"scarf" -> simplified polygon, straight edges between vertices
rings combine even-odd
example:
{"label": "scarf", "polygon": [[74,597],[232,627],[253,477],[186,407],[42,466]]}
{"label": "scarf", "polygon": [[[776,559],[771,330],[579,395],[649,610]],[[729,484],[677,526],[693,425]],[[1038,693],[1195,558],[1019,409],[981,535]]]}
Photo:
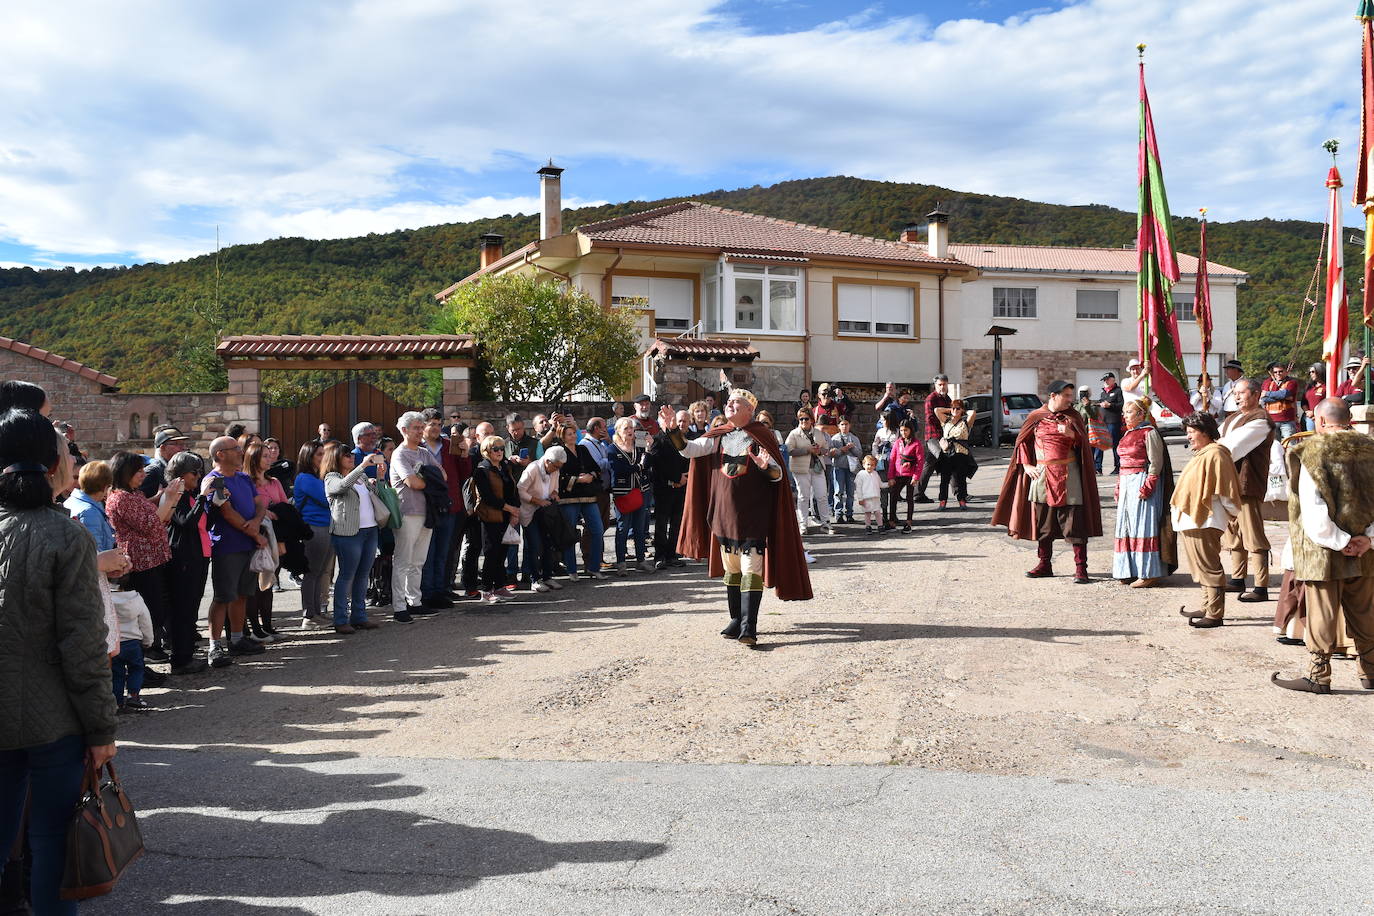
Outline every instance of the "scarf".
{"label": "scarf", "polygon": [[1192,519],[1199,526],[1205,526],[1210,518],[1214,497],[1219,496],[1229,499],[1237,507],[1241,502],[1239,478],[1228,449],[1214,441],[1195,454],[1185,467],[1174,491],[1170,504]]}

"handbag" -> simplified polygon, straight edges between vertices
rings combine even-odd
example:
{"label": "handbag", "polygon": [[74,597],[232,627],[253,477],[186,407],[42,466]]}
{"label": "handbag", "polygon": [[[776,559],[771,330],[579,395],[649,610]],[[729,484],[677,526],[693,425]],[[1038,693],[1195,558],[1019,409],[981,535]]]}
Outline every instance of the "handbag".
{"label": "handbag", "polygon": [[541,506],[536,513],[537,522],[548,541],[561,551],[575,546],[582,540],[577,527],[569,522],[556,505]]}
{"label": "handbag", "polygon": [[634,487],[626,493],[615,497],[613,501],[617,512],[622,515],[626,515],[635,512],[643,506],[644,502],[643,490],[638,487]]}
{"label": "handbag", "polygon": [[388,527],[391,516],[391,509],[372,487],[368,491],[377,527]]}
{"label": "handbag", "polygon": [[[394,529],[402,528],[402,516],[399,497],[395,490],[385,481],[377,480],[372,492],[383,501],[389,511],[389,516],[385,526]],[[384,526],[379,520],[379,527]]]}
{"label": "handbag", "polygon": [[[65,900],[81,900],[110,893],[127,868],[144,853],[144,845],[134,809],[119,781],[112,763],[108,762],[98,769],[88,764],[81,795],[68,829],[64,872],[60,894]],[[102,770],[108,771],[108,779],[101,781]]]}
{"label": "handbag", "polygon": [[520,530],[515,524],[511,523],[507,527],[502,539],[501,543],[506,546],[517,546],[521,544],[522,540]]}
{"label": "handbag", "polygon": [[1090,447],[1104,451],[1110,451],[1112,447],[1111,437],[1104,423],[1096,419],[1088,419],[1088,437]]}

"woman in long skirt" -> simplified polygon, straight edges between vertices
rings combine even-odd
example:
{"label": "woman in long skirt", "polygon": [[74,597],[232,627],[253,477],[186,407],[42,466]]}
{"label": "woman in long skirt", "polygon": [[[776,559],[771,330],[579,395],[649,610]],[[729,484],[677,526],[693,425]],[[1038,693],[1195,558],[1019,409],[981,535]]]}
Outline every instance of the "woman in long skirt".
{"label": "woman in long skirt", "polygon": [[1166,446],[1152,420],[1150,399],[1142,398],[1124,405],[1123,420],[1127,429],[1119,442],[1120,470],[1117,493],[1117,512],[1113,577],[1126,584],[1139,588],[1151,587],[1177,567],[1176,546],[1167,508],[1173,486],[1173,476]]}

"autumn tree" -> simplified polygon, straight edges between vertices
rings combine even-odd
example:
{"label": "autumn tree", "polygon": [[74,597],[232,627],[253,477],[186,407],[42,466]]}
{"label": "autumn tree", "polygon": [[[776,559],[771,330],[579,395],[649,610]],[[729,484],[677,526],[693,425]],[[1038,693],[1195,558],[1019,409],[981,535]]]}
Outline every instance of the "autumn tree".
{"label": "autumn tree", "polygon": [[486,278],[459,288],[446,302],[435,326],[440,332],[473,334],[479,346],[479,359],[494,396],[503,401],[559,402],[576,393],[602,398],[630,386],[636,377],[639,352],[634,310],[619,308],[605,309],[586,294],[552,278],[509,274]]}

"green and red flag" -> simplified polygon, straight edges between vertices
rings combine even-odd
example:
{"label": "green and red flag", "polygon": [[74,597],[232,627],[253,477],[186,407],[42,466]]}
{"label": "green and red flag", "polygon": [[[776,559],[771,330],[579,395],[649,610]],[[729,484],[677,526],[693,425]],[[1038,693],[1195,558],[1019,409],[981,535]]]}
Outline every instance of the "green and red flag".
{"label": "green and red flag", "polygon": [[1151,393],[1155,400],[1178,416],[1186,416],[1192,412],[1171,289],[1180,276],[1173,242],[1171,218],[1166,197],[1153,122],[1148,100],[1142,59],[1139,66],[1140,107],[1138,228],[1137,237],[1139,343],[1140,356],[1149,373]]}

